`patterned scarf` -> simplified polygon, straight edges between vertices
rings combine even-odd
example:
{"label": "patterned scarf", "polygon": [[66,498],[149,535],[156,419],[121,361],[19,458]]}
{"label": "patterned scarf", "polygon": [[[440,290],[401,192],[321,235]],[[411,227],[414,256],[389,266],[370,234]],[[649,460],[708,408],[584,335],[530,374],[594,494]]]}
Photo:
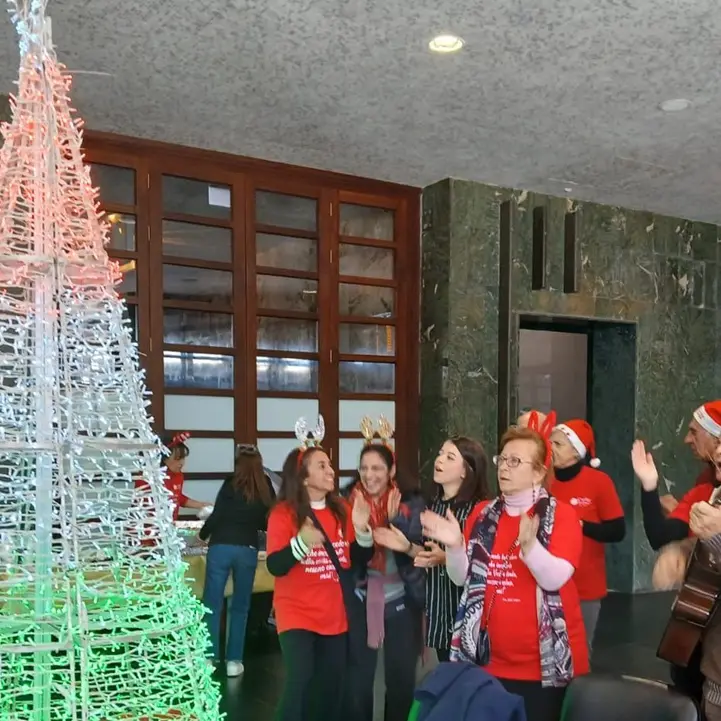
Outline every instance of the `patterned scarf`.
{"label": "patterned scarf", "polygon": [[[388,500],[391,492],[397,488],[395,481],[391,481],[387,489],[380,497],[376,498],[371,497],[366,491],[361,481],[359,481],[354,490],[350,500],[352,505],[356,494],[360,494],[370,506],[370,523],[371,529],[382,528],[388,526],[389,521],[388,516]],[[386,550],[382,547],[375,544],[373,556],[367,567],[384,574],[386,570]]]}
{"label": "patterned scarf", "polygon": [[[487,506],[481,514],[474,528],[468,549],[469,559],[469,569],[457,613],[451,645],[451,660],[477,663],[478,630],[483,616],[487,571],[494,540],[503,507],[503,500],[497,499]],[[565,687],[573,679],[573,662],[560,593],[544,591],[538,587],[539,646],[541,661],[541,679],[543,687]],[[551,497],[541,519],[538,538],[544,548],[548,548],[555,519],[556,500]],[[490,653],[492,657],[494,647],[491,643]]]}

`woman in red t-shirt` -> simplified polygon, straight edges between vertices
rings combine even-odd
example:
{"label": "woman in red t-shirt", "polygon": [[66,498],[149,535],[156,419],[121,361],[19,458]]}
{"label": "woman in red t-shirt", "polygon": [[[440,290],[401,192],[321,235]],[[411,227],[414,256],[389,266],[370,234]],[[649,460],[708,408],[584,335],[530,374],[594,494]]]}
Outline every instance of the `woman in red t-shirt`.
{"label": "woman in red t-shirt", "polygon": [[550,493],[556,498],[573,506],[582,524],[583,543],[580,563],[574,578],[580,596],[590,653],[603,597],[607,596],[607,586],[605,544],[623,541],[626,529],[623,509],[612,478],[599,469],[600,461],[596,456],[594,432],[590,424],[583,419],[572,419],[556,426],[551,435],[554,472],[554,479],[550,485]]}
{"label": "woman in red t-shirt", "polygon": [[292,451],[284,463],[279,502],[270,513],[267,536],[267,568],[275,578],[274,605],[276,622],[285,669],[284,687],[275,721],[339,721],[342,713],[344,683],[348,654],[348,622],[342,584],[334,563],[326,549],[331,543],[333,555],[342,569],[350,569],[352,563],[366,564],[373,553],[373,539],[369,523],[370,508],[359,495],[356,499],[351,513],[350,505],[336,493],[335,474],[326,452],[317,445]]}
{"label": "woman in red t-shirt", "polygon": [[539,433],[533,417],[528,428],[510,428],[503,436],[496,462],[501,496],[490,502],[479,504],[467,521],[465,535],[450,511],[445,519],[429,511],[422,516],[426,535],[446,545],[447,569],[452,581],[464,587],[452,639],[451,660],[477,663],[499,679],[508,691],[523,696],[528,721],[558,721],[566,688],[574,677],[589,672],[588,652],[579,596],[572,577],[580,559],[582,543],[581,526],[573,508],[547,494],[545,482],[551,458],[548,436],[554,420],[550,417]]}

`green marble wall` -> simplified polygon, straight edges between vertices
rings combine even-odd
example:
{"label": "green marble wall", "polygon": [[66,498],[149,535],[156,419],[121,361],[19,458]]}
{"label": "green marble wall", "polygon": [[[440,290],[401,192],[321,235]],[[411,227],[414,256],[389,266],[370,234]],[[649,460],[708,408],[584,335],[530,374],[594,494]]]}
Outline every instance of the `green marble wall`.
{"label": "green marble wall", "polygon": [[[609,378],[593,389],[593,419],[606,460],[603,465],[614,475],[629,521],[629,537],[609,557],[611,585],[620,590],[648,589],[652,556],[641,527],[639,493],[626,456],[634,432],[649,441],[670,487],[677,496],[691,485],[699,467],[681,443],[691,413],[704,399],[721,397],[721,307],[719,297],[719,229],[714,226],[636,211],[447,179],[424,190],[423,205],[423,263],[421,349],[421,461],[427,471],[441,441],[453,432],[464,432],[484,440],[490,455],[496,447],[499,410],[505,403],[513,415],[517,412],[515,379],[519,314],[533,314],[583,318],[614,323],[599,328],[594,344],[594,379]],[[510,266],[511,337],[499,337],[500,253],[499,210],[502,202],[511,201]],[[534,206],[545,206],[547,225],[546,290],[531,291],[532,219]],[[563,293],[564,220],[569,211],[577,216],[577,293]],[[499,342],[510,347],[510,380],[499,387]]]}

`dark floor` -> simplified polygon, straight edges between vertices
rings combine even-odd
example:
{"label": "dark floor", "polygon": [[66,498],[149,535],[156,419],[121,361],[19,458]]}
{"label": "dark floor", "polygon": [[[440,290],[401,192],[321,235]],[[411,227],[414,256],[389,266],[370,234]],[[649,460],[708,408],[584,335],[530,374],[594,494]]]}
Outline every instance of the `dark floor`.
{"label": "dark floor", "polygon": [[[673,594],[645,594],[641,595],[611,594],[604,602],[596,634],[592,663],[594,671],[637,676],[668,682],[668,665],[656,658],[656,648],[667,619],[673,598]],[[247,643],[244,676],[234,679],[221,678],[223,697],[222,710],[226,712],[228,721],[271,721],[282,683],[282,666],[277,641],[273,636],[259,629],[262,624],[256,622]]]}

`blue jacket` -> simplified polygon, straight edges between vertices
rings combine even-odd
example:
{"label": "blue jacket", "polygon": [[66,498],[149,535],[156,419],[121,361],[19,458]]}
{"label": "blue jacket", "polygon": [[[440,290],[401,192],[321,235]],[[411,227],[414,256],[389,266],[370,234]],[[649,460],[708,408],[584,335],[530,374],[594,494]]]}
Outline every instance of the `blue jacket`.
{"label": "blue jacket", "polygon": [[480,667],[473,664],[462,662],[440,663],[415,691],[415,698],[421,705],[418,721],[527,721],[522,697],[507,692],[499,682]]}

